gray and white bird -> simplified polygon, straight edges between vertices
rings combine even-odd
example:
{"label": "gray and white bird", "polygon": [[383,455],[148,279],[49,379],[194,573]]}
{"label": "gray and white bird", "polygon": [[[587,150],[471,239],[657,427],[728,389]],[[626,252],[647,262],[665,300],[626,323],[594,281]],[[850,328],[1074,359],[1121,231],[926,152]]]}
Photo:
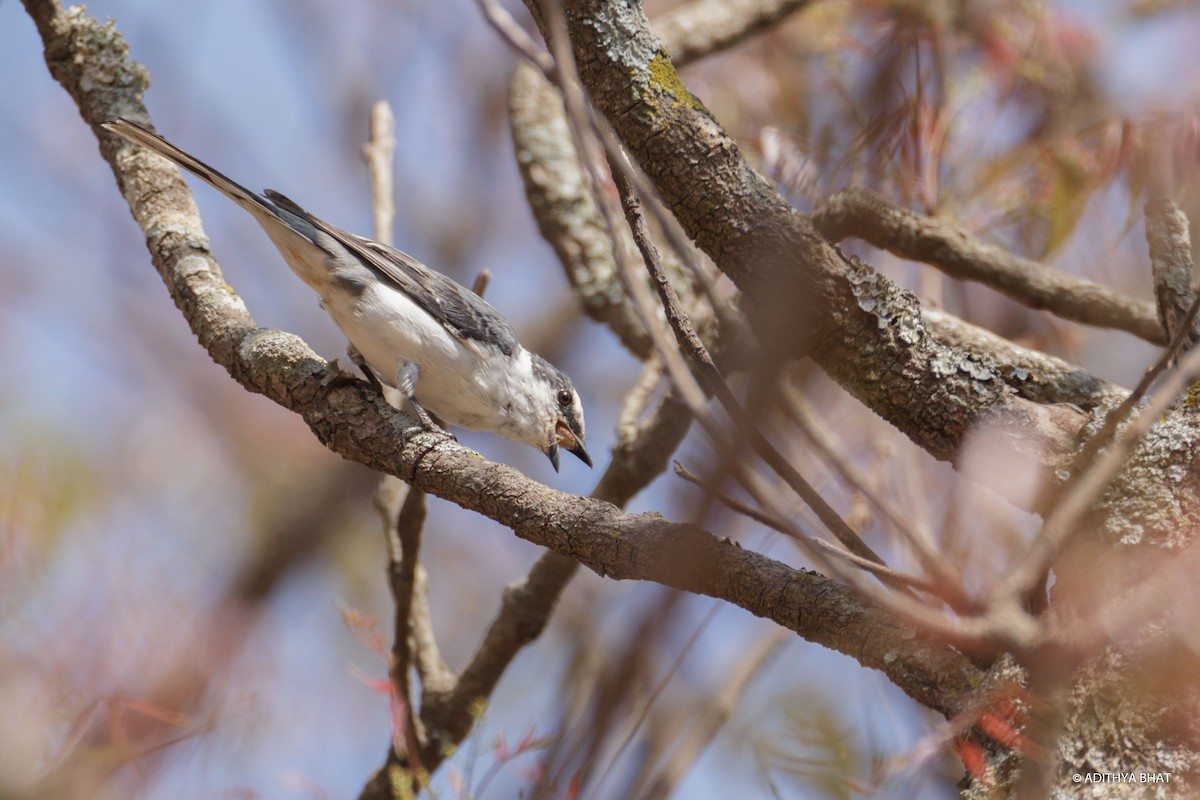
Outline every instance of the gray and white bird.
{"label": "gray and white bird", "polygon": [[450,424],[477,431],[488,431],[537,448],[546,454],[558,471],[560,447],[592,466],[585,448],[585,423],[580,400],[568,376],[541,357],[523,348],[509,323],[492,305],[456,282],[394,248],[339,229],[311,215],[279,192],[254,193],[153,133],[121,118],[102,124],[108,130],[161,155],[205,181],[251,214],[260,224],[292,270],[320,296],[322,306],[350,341],[350,355],[372,381],[386,383],[406,395],[425,427],[434,427],[426,409]]}

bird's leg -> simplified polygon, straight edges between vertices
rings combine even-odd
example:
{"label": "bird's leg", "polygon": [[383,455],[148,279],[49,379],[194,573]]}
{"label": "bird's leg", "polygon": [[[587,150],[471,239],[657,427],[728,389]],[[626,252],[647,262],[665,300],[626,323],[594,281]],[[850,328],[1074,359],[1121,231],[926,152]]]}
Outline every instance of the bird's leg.
{"label": "bird's leg", "polygon": [[[335,358],[326,362],[326,372],[321,384],[328,387],[337,387],[349,385],[358,381],[355,375],[341,367],[339,359]],[[357,366],[365,377],[368,383],[378,391],[382,392],[382,385],[361,354],[351,343],[347,348],[347,354],[352,363]]]}
{"label": "bird's leg", "polygon": [[383,388],[381,383],[375,373],[367,363],[359,350],[352,344],[348,344],[347,351],[348,356],[352,362],[356,365],[366,378],[368,383],[378,391],[383,392]]}
{"label": "bird's leg", "polygon": [[440,425],[433,418],[415,398],[415,388],[419,375],[419,365],[413,362],[402,362],[395,377],[395,386],[408,400],[417,416],[420,423],[425,429],[451,435]]}

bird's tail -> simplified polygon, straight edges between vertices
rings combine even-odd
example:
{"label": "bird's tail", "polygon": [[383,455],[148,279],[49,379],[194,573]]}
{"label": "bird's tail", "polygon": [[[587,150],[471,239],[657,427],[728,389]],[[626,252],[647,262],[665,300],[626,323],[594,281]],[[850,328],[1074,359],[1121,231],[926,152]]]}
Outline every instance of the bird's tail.
{"label": "bird's tail", "polygon": [[264,212],[271,217],[278,218],[277,210],[263,197],[247,189],[210,166],[155,134],[123,118],[116,118],[101,124],[104,128],[146,148],[150,149],[200,178],[260,219]]}

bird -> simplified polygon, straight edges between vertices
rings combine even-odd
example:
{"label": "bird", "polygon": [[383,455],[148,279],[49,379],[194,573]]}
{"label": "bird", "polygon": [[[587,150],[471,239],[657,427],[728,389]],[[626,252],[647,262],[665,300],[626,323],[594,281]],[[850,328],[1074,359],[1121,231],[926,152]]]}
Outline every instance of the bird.
{"label": "bird", "polygon": [[406,398],[424,428],[440,431],[429,412],[452,426],[493,433],[540,449],[558,472],[560,447],[593,466],[585,447],[585,424],[582,403],[568,375],[540,356],[525,349],[505,316],[478,295],[398,249],[348,232],[319,219],[279,192],[266,189],[262,195],[252,192],[160,136],[131,121],[117,117],[101,124],[105,129],[154,152],[206,182],[255,217],[291,269],[320,296],[321,305],[348,339],[350,359],[362,370],[371,384],[392,386]]}

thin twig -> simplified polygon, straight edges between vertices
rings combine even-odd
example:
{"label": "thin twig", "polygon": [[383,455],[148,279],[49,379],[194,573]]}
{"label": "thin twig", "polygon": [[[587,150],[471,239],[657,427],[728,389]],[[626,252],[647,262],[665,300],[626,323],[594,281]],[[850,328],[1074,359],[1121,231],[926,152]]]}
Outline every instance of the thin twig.
{"label": "thin twig", "polygon": [[419,562],[415,566],[412,591],[412,605],[410,613],[410,634],[412,641],[413,655],[412,660],[424,691],[449,691],[454,685],[456,678],[443,659],[434,631],[428,601],[428,576],[424,565]]}
{"label": "thin twig", "polygon": [[513,50],[540,70],[549,80],[553,81],[555,65],[549,54],[539,48],[534,41],[506,10],[495,0],[475,0],[488,23]]}
{"label": "thin twig", "polygon": [[841,478],[850,488],[868,501],[903,537],[912,548],[923,570],[933,579],[932,583],[941,588],[934,594],[945,599],[956,610],[963,612],[973,609],[976,603],[962,591],[962,574],[954,565],[935,550],[928,532],[923,525],[913,523],[885,497],[873,489],[871,483],[858,467],[842,455],[844,447],[833,439],[832,434],[821,426],[812,410],[799,392],[792,388],[782,393],[784,409],[812,448]]}
{"label": "thin twig", "polygon": [[[404,753],[415,780],[420,780],[424,736],[414,712],[409,674],[412,654],[410,631],[416,582],[416,568],[426,510],[424,492],[395,480],[385,480],[381,485],[381,496],[377,503],[381,513],[395,521],[386,523],[389,544],[388,575],[395,608],[391,667],[390,672],[393,689],[404,712]],[[395,501],[398,496],[404,497],[396,514]]]}
{"label": "thin twig", "polygon": [[1191,351],[1165,379],[1136,418],[1129,422],[1077,477],[1063,494],[1022,560],[997,587],[989,597],[988,605],[995,607],[1020,603],[1022,598],[1041,578],[1087,511],[1125,466],[1128,456],[1174,402],[1184,388],[1200,376],[1200,348]]}
{"label": "thin twig", "polygon": [[478,297],[483,297],[491,280],[491,272],[486,267],[477,274],[472,286],[472,290]]}
{"label": "thin twig", "polygon": [[636,383],[624,398],[616,425],[618,436],[624,438],[633,438],[638,428],[638,422],[644,412],[655,389],[661,383],[663,375],[661,364],[653,353],[646,363]]}
{"label": "thin twig", "polygon": [[375,240],[390,246],[393,242],[393,227],[395,216],[393,169],[393,155],[396,145],[394,113],[387,101],[380,100],[371,107],[369,127],[369,142],[362,147],[362,154],[367,163],[372,189]]}
{"label": "thin twig", "polygon": [[709,481],[701,477],[685,467],[676,460],[673,465],[676,475],[702,489],[713,496],[729,509],[779,533],[789,537],[794,537],[794,529],[790,524],[766,514],[759,509],[740,502],[726,493],[715,490]]}
{"label": "thin twig", "polygon": [[752,448],[805,502],[834,536],[853,552],[866,559],[881,564],[885,563],[858,535],[749,420],[747,415],[694,330],[671,284],[663,272],[657,250],[651,238],[625,166],[610,157],[609,164],[625,213],[626,219],[658,294],[667,319],[680,347],[704,382],[706,389],[716,397],[749,441]]}

